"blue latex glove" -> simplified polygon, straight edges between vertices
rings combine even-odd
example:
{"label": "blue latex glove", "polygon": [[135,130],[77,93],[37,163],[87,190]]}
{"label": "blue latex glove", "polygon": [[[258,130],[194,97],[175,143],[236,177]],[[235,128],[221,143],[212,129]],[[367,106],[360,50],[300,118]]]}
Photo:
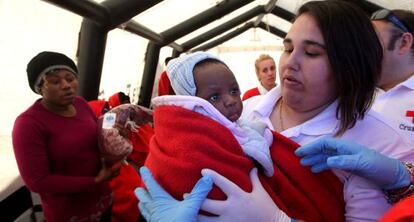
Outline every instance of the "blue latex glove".
{"label": "blue latex glove", "polygon": [[212,188],[213,182],[210,176],[203,176],[194,187],[190,194],[185,197],[183,201],[179,201],[175,199],[162,188],[155,180],[148,169],[145,167],[140,167],[140,173],[142,178],[148,190],[148,191],[142,188],[138,188],[135,190],[135,194],[140,201],[139,206],[140,211],[147,221],[166,222],[172,221],[189,222],[195,222],[200,208],[203,202]]}
{"label": "blue latex glove", "polygon": [[303,157],[300,162],[305,166],[311,166],[311,170],[316,173],[328,169],[338,169],[351,171],[360,176],[370,180],[379,186],[384,189],[394,189],[404,187],[409,185],[411,180],[410,174],[406,169],[401,161],[387,157],[374,150],[365,147],[356,143],[330,138],[323,138],[312,143],[303,146],[297,149],[294,153],[298,156]]}

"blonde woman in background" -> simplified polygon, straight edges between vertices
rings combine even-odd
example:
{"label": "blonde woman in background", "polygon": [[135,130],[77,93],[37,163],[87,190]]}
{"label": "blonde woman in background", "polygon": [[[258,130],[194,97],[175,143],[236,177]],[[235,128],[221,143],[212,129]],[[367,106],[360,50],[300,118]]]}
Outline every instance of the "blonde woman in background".
{"label": "blonde woman in background", "polygon": [[242,98],[243,101],[249,98],[254,96],[266,94],[267,92],[276,86],[276,81],[275,83],[276,75],[276,66],[275,62],[273,58],[267,54],[262,54],[256,59],[255,64],[255,69],[257,77],[260,83],[258,87],[252,88],[245,92]]}

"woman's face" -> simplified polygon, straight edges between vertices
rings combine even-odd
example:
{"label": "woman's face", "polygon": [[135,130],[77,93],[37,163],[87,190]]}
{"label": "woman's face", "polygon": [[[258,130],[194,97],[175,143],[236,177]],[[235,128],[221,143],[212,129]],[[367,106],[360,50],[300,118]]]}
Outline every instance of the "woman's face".
{"label": "woman's face", "polygon": [[60,69],[45,75],[43,81],[41,88],[41,94],[44,100],[49,103],[59,106],[66,106],[72,104],[75,97],[78,86],[78,82],[76,76],[71,72],[64,69]]}
{"label": "woman's face", "polygon": [[258,66],[257,75],[260,82],[261,82],[262,86],[268,90],[272,89],[276,85],[275,81],[276,75],[276,67],[275,62],[271,59],[267,59],[262,61],[258,64]]}
{"label": "woman's face", "polygon": [[335,81],[331,69],[326,50],[325,42],[314,18],[307,14],[301,14],[293,24],[284,41],[284,51],[280,59],[279,68],[282,94],[284,103],[292,109],[302,112],[305,111],[311,111],[320,108],[329,104],[337,97],[335,87]]}

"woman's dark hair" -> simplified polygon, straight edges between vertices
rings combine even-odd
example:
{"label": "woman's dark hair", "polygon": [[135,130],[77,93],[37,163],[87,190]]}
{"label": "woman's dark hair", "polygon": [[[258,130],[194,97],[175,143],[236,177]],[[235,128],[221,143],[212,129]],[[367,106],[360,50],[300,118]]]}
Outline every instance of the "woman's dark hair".
{"label": "woman's dark hair", "polygon": [[[392,10],[392,13],[398,17],[411,31],[411,33],[414,37],[414,12],[408,10],[404,10],[396,9],[397,10]],[[414,57],[414,42],[411,46],[411,52],[413,59]],[[392,49],[394,48],[395,43],[397,39],[393,40],[392,38],[389,45],[393,44]]]}
{"label": "woman's dark hair", "polygon": [[122,104],[127,103],[129,104],[130,102],[130,97],[124,93],[123,92],[119,92],[118,95],[119,100]]}
{"label": "woman's dark hair", "polygon": [[298,16],[305,13],[310,15],[316,20],[325,42],[327,54],[336,83],[338,98],[338,106],[336,111],[336,115],[340,122],[340,126],[335,135],[341,135],[348,129],[352,128],[358,119],[363,119],[365,114],[370,108],[374,99],[375,88],[381,72],[382,52],[382,47],[368,16],[360,9],[348,2],[336,0],[330,0],[328,1],[314,1],[308,2],[301,6],[298,12]]}

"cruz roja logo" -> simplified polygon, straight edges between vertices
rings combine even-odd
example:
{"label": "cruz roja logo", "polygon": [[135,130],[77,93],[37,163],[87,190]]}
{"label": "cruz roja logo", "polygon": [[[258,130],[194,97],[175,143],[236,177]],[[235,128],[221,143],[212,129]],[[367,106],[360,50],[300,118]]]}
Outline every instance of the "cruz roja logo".
{"label": "cruz roja logo", "polygon": [[414,111],[410,110],[407,110],[406,112],[406,116],[409,118],[413,118],[411,120],[413,124],[414,122]]}

